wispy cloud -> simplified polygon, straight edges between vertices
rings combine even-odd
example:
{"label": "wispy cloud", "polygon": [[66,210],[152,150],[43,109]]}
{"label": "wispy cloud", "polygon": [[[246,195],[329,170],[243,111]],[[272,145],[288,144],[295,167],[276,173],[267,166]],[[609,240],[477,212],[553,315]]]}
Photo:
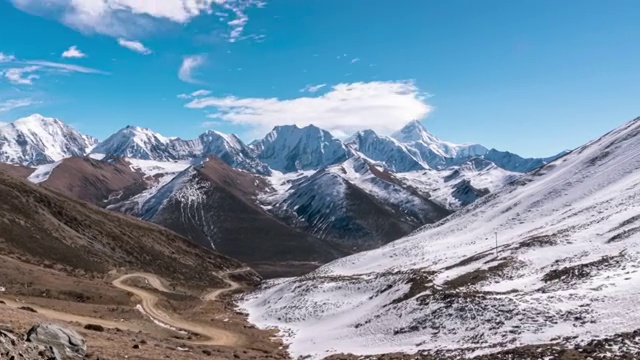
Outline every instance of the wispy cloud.
{"label": "wispy cloud", "polygon": [[183,81],[189,83],[196,84],[200,84],[202,83],[194,78],[194,71],[199,67],[203,65],[206,61],[206,55],[192,55],[190,56],[185,56],[179,69],[178,74],[178,78]]}
{"label": "wispy cloud", "polygon": [[41,60],[24,60],[2,54],[1,58],[6,60],[0,61],[0,77],[6,78],[11,83],[17,85],[32,85],[35,80],[41,78],[41,75],[45,73],[51,74],[62,73],[71,73],[100,74],[107,75],[109,73],[95,69],[77,65]]}
{"label": "wispy cloud", "polygon": [[19,99],[12,99],[1,101],[0,102],[0,112],[5,112],[18,108],[30,106],[34,104],[35,104],[39,103],[30,98],[23,98]]}
{"label": "wispy cloud", "polygon": [[359,58],[355,58],[351,60],[351,64],[353,64],[359,62],[360,60]]}
{"label": "wispy cloud", "polygon": [[39,60],[27,60],[22,62],[31,65],[39,66],[46,69],[52,70],[57,70],[61,72],[73,72],[89,74],[99,74],[108,75],[109,73],[99,70],[82,66],[75,65],[71,64],[61,63]]}
{"label": "wispy cloud", "polygon": [[34,73],[35,72],[42,68],[38,66],[26,66],[28,67],[15,68],[11,68],[1,71],[0,70],[0,75],[4,76],[10,83],[17,85],[32,85],[34,80],[39,78],[40,76]]}
{"label": "wispy cloud", "polygon": [[62,53],[62,57],[65,58],[83,58],[87,56],[87,55],[80,50],[74,45]]}
{"label": "wispy cloud", "polygon": [[2,53],[1,51],[0,53],[0,63],[7,62],[11,62],[15,60],[15,56]]}
{"label": "wispy cloud", "polygon": [[202,89],[193,92],[189,94],[181,94],[177,95],[178,98],[183,99],[189,99],[199,97],[206,96],[211,94],[211,91]]}
{"label": "wispy cloud", "polygon": [[391,133],[398,124],[425,117],[431,110],[431,106],[426,103],[426,94],[420,91],[413,81],[390,81],[388,82],[370,82],[344,83],[333,86],[331,91],[319,96],[288,99],[268,98],[240,98],[232,96],[220,97],[206,97],[193,99],[184,106],[188,108],[197,109],[214,108],[216,113],[208,116],[213,119],[251,127],[256,133],[266,131],[279,124],[294,124],[302,126],[313,124],[331,131],[337,136],[344,137],[364,128],[369,128],[382,133]]}
{"label": "wispy cloud", "polygon": [[307,85],[301,89],[300,88],[300,92],[305,92],[314,93],[318,91],[326,86],[326,84],[310,85],[311,84]]}
{"label": "wispy cloud", "polygon": [[131,0],[10,0],[17,9],[33,14],[53,18],[69,27],[85,33],[98,33],[120,38],[131,38],[154,31],[167,23],[184,24],[201,15],[208,14],[220,17],[220,13],[228,13],[226,23],[229,28],[229,41],[235,41],[240,39],[248,19],[246,10],[252,7],[262,7],[265,3],[259,0]]}
{"label": "wispy cloud", "polygon": [[148,55],[152,54],[152,51],[139,41],[128,40],[121,38],[119,39],[118,40],[118,44],[121,46],[126,48],[130,50],[144,55]]}

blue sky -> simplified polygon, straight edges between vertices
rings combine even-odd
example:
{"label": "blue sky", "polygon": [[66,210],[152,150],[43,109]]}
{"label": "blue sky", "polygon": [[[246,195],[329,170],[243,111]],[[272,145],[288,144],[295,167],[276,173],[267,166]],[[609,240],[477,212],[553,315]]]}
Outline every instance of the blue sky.
{"label": "blue sky", "polygon": [[451,142],[474,142],[527,156],[546,156],[581,144],[637,116],[640,87],[640,2],[633,0],[519,0],[403,0],[392,2],[377,0],[233,0],[217,1],[165,0],[161,2],[132,0],[0,0],[0,121],[8,121],[36,112],[59,118],[100,139],[129,124],[152,128],[164,135],[191,138],[209,128],[236,133],[248,141],[263,134],[275,124],[315,124],[342,136],[367,127],[386,134],[417,117],[436,135]]}

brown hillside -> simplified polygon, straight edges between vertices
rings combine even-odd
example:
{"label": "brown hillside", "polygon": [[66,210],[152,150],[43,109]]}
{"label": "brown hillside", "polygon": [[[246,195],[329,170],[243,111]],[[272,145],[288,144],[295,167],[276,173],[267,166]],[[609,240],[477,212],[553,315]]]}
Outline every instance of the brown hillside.
{"label": "brown hillside", "polygon": [[105,201],[112,196],[116,196],[124,190],[134,187],[144,188],[143,174],[132,170],[127,162],[122,159],[115,159],[109,162],[92,159],[88,157],[73,157],[64,160],[54,169],[48,179],[41,184],[50,189],[75,199],[86,201],[103,207]]}
{"label": "brown hillside", "polygon": [[203,246],[214,247],[219,251],[247,263],[265,277],[289,276],[303,274],[327,262],[346,255],[347,252],[333,244],[288,226],[273,217],[257,205],[253,197],[261,187],[267,186],[263,178],[232,168],[217,158],[212,157],[199,168],[188,182],[198,189],[203,201],[193,202],[187,196],[179,196],[169,199],[163,208],[150,219],[182,235]]}
{"label": "brown hillside", "polygon": [[4,163],[0,163],[0,170],[13,176],[25,179],[29,177],[35,170],[34,168],[26,167],[27,166],[8,164]]}
{"label": "brown hillside", "polygon": [[107,211],[57,194],[0,171],[0,248],[0,254],[7,255],[40,265],[65,268],[68,272],[105,273],[117,268],[150,272],[181,283],[208,286],[220,285],[219,277],[211,276],[213,272],[244,267],[240,262],[193,244],[176,234],[155,225],[136,220],[130,217]]}

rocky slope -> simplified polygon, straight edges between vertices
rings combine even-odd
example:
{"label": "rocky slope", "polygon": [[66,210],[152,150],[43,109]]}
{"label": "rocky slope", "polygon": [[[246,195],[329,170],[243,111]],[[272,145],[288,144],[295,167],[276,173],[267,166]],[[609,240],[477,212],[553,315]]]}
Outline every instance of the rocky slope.
{"label": "rocky slope", "polygon": [[153,179],[145,179],[145,174],[131,168],[131,165],[121,158],[101,161],[87,157],[74,157],[63,160],[51,170],[45,179],[41,178],[40,185],[69,197],[88,202],[103,207],[108,203],[121,197],[140,192],[148,186],[147,182]]}
{"label": "rocky slope", "polygon": [[355,156],[341,164],[332,166],[309,175],[299,177],[279,193],[263,195],[262,200],[270,212],[283,219],[292,226],[303,229],[318,237],[343,245],[355,251],[374,248],[403,236],[425,224],[434,222],[441,219],[451,212],[429,199],[429,194],[414,190],[404,185],[391,173],[374,165],[366,159]]}
{"label": "rocky slope", "polygon": [[158,226],[94,207],[83,202],[76,201],[29,183],[0,171],[0,220],[0,254],[6,255],[46,266],[58,266],[73,271],[102,274],[119,267],[155,273],[177,281],[211,283],[217,285],[220,280],[209,275],[214,272],[243,267],[240,262],[193,244],[184,238]]}
{"label": "rocky slope", "polygon": [[[253,322],[265,326],[279,326],[287,338],[293,355],[309,355],[318,359],[333,353],[372,354],[421,351],[424,357],[467,356],[490,353],[525,345],[550,344],[557,348],[587,348],[596,337],[614,337],[640,328],[635,299],[640,295],[640,231],[638,225],[640,186],[640,118],[629,123],[488,195],[437,223],[427,226],[407,237],[377,249],[337,260],[303,277],[273,281],[242,303]],[[631,348],[612,346],[608,356],[627,356]]]}
{"label": "rocky slope", "polygon": [[347,253],[338,247],[282,223],[270,215],[256,204],[255,197],[269,185],[262,177],[234,169],[218,158],[210,157],[200,165],[190,167],[178,174],[165,185],[127,201],[111,205],[109,209],[121,211],[164,226],[181,234],[198,244],[223,253],[246,262],[266,276],[300,274]]}

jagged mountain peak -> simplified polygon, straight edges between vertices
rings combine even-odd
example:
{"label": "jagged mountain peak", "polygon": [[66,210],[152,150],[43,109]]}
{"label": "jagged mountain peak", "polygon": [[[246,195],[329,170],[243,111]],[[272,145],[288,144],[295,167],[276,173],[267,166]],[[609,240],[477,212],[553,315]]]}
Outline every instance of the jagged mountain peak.
{"label": "jagged mountain peak", "polygon": [[239,148],[244,148],[247,146],[234,134],[230,134],[224,133],[214,130],[207,130],[206,132],[200,135],[200,139],[211,139],[218,138],[223,140],[232,146]]}
{"label": "jagged mountain peak", "polygon": [[171,140],[147,128],[143,128],[129,125],[121,129],[96,146],[93,150],[93,153],[99,153],[114,156],[136,158],[146,160],[175,160],[175,156],[170,152],[169,145]]}
{"label": "jagged mountain peak", "polygon": [[283,172],[293,172],[303,170],[316,170],[326,166],[336,164],[345,160],[350,156],[350,152],[342,141],[336,138],[327,131],[311,125],[301,128],[296,125],[277,126],[263,139],[252,144],[259,158],[273,169]]}
{"label": "jagged mountain peak", "polygon": [[376,162],[383,164],[385,168],[395,172],[403,172],[419,170],[424,170],[429,167],[420,161],[420,156],[418,152],[411,148],[390,137],[378,135],[374,130],[362,130],[353,135],[347,143],[351,148],[370,159]]}
{"label": "jagged mountain peak", "polygon": [[95,138],[83,134],[55,118],[45,117],[39,114],[33,114],[0,127],[0,162],[19,164],[29,166],[36,166],[55,162],[68,157],[85,155],[98,142]]}
{"label": "jagged mountain peak", "polygon": [[488,150],[484,146],[477,144],[470,143],[458,144],[453,143],[442,140],[430,133],[420,121],[414,120],[409,123],[399,130],[390,136],[403,144],[415,144],[418,146],[429,150],[436,155],[446,157],[464,157],[483,156]]}
{"label": "jagged mountain peak", "polygon": [[414,142],[419,141],[434,142],[438,142],[442,141],[427,131],[426,127],[421,122],[417,120],[413,120],[397,131],[392,134],[391,137],[401,142]]}
{"label": "jagged mountain peak", "polygon": [[14,123],[21,123],[23,124],[31,122],[52,122],[57,123],[61,122],[59,119],[50,117],[46,117],[38,113],[34,113],[34,114],[15,120]]}

